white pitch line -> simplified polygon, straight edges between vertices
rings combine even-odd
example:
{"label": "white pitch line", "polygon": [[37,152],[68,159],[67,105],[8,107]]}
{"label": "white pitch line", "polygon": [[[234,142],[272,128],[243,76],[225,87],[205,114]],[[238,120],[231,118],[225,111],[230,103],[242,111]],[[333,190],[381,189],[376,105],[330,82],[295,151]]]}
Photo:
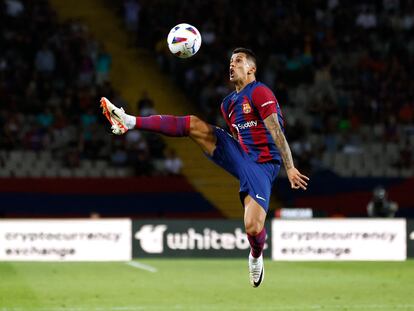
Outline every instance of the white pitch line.
{"label": "white pitch line", "polygon": [[158,271],[155,267],[152,267],[152,266],[137,262],[138,261],[129,261],[131,262],[127,262],[126,264],[133,267],[147,271],[154,273]]}
{"label": "white pitch line", "polygon": [[[13,307],[9,308],[5,307],[0,307],[0,311],[76,311],[141,311],[141,310],[145,311],[152,310],[156,311],[163,310],[187,310],[192,309],[191,306],[183,305],[160,305],[154,304],[152,305],[122,306],[85,308],[81,307],[69,307],[31,308],[27,309],[20,307]],[[261,306],[259,310],[267,310],[272,311],[279,310],[284,311],[288,310],[297,311],[302,311],[307,310],[311,311],[320,310],[341,310],[348,309],[365,310],[370,309],[375,310],[379,310],[383,309],[388,310],[399,310],[403,311],[414,310],[414,304],[399,304],[395,305],[389,304],[354,304],[356,305],[349,304],[337,305],[315,305],[293,306]],[[216,305],[200,304],[202,305],[197,305],[197,310],[222,310],[222,306]],[[230,307],[225,310],[232,310],[236,311],[241,309],[238,307]]]}

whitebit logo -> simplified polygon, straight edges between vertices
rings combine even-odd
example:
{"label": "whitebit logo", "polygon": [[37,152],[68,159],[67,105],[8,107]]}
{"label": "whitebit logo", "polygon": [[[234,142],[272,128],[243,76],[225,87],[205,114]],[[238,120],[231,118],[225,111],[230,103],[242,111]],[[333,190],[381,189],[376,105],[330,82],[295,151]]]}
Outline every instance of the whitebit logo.
{"label": "whitebit logo", "polygon": [[246,236],[243,232],[241,228],[235,228],[234,233],[230,232],[218,232],[209,228],[204,228],[203,232],[197,232],[195,228],[189,228],[187,232],[179,233],[169,233],[166,235],[167,247],[173,250],[192,250],[196,249],[201,250],[207,250],[211,249],[216,250],[222,250],[249,249],[249,242]]}
{"label": "whitebit logo", "polygon": [[135,238],[140,241],[140,245],[143,250],[148,253],[163,253],[163,243],[164,245],[163,235],[167,228],[167,225],[143,225],[139,231],[135,233]]}

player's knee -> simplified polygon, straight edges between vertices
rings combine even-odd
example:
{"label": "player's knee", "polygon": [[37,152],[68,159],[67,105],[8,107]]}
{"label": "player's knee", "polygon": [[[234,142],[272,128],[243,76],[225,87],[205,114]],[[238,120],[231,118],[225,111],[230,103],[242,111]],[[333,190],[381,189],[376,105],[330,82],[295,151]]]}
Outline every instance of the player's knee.
{"label": "player's knee", "polygon": [[207,123],[196,116],[190,114],[190,124],[189,137],[195,141],[207,154],[212,155],[215,148],[216,141],[216,137],[214,134],[213,127]]}
{"label": "player's knee", "polygon": [[205,122],[201,120],[201,119],[194,115],[190,115],[190,135],[191,133],[200,132],[202,129],[202,124]]}
{"label": "player's knee", "polygon": [[257,235],[262,231],[263,227],[263,226],[260,222],[252,220],[246,220],[245,223],[245,227],[246,233],[252,236],[256,236]]}
{"label": "player's knee", "polygon": [[194,115],[190,115],[190,137],[197,138],[207,138],[212,135],[212,130],[210,125],[198,117]]}

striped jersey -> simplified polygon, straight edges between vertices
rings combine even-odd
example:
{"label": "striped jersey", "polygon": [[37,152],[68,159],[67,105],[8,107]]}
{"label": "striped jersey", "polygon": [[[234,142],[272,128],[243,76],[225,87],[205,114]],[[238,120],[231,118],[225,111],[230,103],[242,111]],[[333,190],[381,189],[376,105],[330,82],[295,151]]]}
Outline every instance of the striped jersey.
{"label": "striped jersey", "polygon": [[277,113],[279,124],[284,132],[284,122],[283,115],[276,98],[271,90],[264,84],[260,82],[254,81],[247,85],[238,93],[234,91],[225,97],[221,105],[221,112],[232,134],[237,137],[244,151],[255,161],[260,163],[267,162],[274,160],[281,162],[280,154],[271,136],[264,123],[264,119],[273,113]]}

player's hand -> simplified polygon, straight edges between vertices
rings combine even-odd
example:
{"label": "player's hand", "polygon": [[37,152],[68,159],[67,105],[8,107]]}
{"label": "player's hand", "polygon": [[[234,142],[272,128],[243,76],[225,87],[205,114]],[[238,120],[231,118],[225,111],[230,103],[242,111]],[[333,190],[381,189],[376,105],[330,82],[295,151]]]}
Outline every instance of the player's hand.
{"label": "player's hand", "polygon": [[292,189],[297,189],[301,188],[304,190],[308,189],[307,188],[307,181],[309,181],[309,178],[306,176],[302,174],[294,167],[293,167],[289,169],[288,168],[287,173],[291,186]]}

